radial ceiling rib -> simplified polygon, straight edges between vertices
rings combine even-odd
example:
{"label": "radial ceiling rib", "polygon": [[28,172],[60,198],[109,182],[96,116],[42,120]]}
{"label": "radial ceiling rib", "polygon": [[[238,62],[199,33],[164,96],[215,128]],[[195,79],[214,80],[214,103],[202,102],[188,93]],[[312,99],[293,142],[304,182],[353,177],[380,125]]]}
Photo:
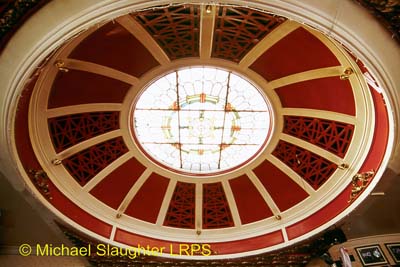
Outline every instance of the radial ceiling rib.
{"label": "radial ceiling rib", "polygon": [[274,201],[271,196],[260,181],[253,171],[252,172],[251,170],[246,173],[254,185],[260,193],[264,200],[267,204],[275,216],[280,214],[280,211],[278,207]]}
{"label": "radial ceiling rib", "polygon": [[115,237],[117,227],[114,225],[112,228],[112,229],[109,239],[111,241],[113,241]]}
{"label": "radial ceiling rib", "polygon": [[222,182],[224,193],[225,191],[226,198],[231,212],[232,218],[234,222],[234,226],[237,227],[241,226],[241,221],[239,213],[230,185],[228,180],[223,180]]}
{"label": "radial ceiling rib", "polygon": [[57,108],[48,109],[46,112],[47,116],[47,118],[52,118],[67,115],[92,112],[109,111],[119,111],[122,109],[122,105],[118,103],[92,103],[90,104],[85,104],[69,106],[65,106]]}
{"label": "radial ceiling rib", "polygon": [[282,230],[283,237],[285,242],[289,241],[289,240],[286,228],[284,226]]}
{"label": "radial ceiling rib", "polygon": [[67,69],[71,69],[89,72],[111,78],[133,85],[137,83],[138,82],[138,78],[128,74],[106,66],[90,62],[80,60],[72,59],[66,58],[68,59],[60,59],[60,61],[63,61],[65,65],[64,67]]}
{"label": "radial ceiling rib", "polygon": [[311,70],[299,73],[294,74],[277,79],[269,82],[269,85],[274,89],[285,86],[291,84],[309,80],[312,80],[320,78],[329,77],[339,76],[343,73],[344,67],[340,66],[335,66],[333,67],[329,67]]}
{"label": "radial ceiling rib", "polygon": [[146,169],[142,174],[131,188],[121,203],[117,210],[119,214],[120,214],[124,213],[127,208],[134,197],[146,181],[150,176],[152,172],[150,169]]}
{"label": "radial ceiling rib", "polygon": [[369,72],[365,72],[364,71],[363,76],[365,79],[368,85],[375,89],[377,92],[381,93],[383,92],[383,88],[379,86],[375,80],[374,79]]}
{"label": "radial ceiling rib", "polygon": [[170,180],[163,200],[160,209],[159,213],[157,218],[156,225],[161,226],[163,226],[168,209],[170,205],[171,200],[174,193],[174,192],[177,182],[176,180]]}
{"label": "radial ceiling rib", "polygon": [[202,229],[203,213],[203,184],[201,183],[196,183],[195,194],[195,220],[196,226],[195,224],[195,229],[198,230]]}
{"label": "radial ceiling rib", "polygon": [[299,108],[282,108],[281,113],[283,114],[281,115],[298,116],[323,119],[341,122],[354,125],[358,122],[357,121],[356,117],[349,115],[330,111],[313,109]]}
{"label": "radial ceiling rib", "polygon": [[164,51],[157,43],[149,33],[130,15],[127,15],[122,17],[117,18],[116,21],[127,30],[141,42],[148,50],[161,65],[164,65],[170,62],[170,60],[167,55]]}
{"label": "radial ceiling rib", "polygon": [[274,156],[270,154],[269,153],[266,157],[268,161],[269,161],[273,164],[283,172],[296,183],[311,197],[316,193],[312,186],[307,183],[304,179],[295,172],[288,166]]}
{"label": "radial ceiling rib", "polygon": [[[201,12],[200,33],[200,58],[203,59],[208,59],[211,57],[213,46],[213,42],[214,36],[213,38],[215,23],[215,17],[216,7],[213,5],[206,6],[204,4],[201,8]],[[209,7],[211,7],[211,10],[209,10]]]}
{"label": "radial ceiling rib", "polygon": [[280,139],[305,149],[326,159],[332,162],[337,165],[341,165],[343,163],[343,159],[328,151],[315,145],[303,140],[284,133],[281,133]]}
{"label": "radial ceiling rib", "polygon": [[69,148],[68,148],[56,155],[57,159],[62,160],[71,156],[94,145],[95,145],[122,135],[122,131],[119,129],[117,129],[94,137],[76,144]]}
{"label": "radial ceiling rib", "polygon": [[88,192],[90,191],[100,182],[112,172],[120,166],[134,156],[132,152],[127,152],[118,158],[106,167],[101,171],[94,177],[89,181],[86,184],[83,188],[84,191]]}
{"label": "radial ceiling rib", "polygon": [[276,28],[259,42],[256,46],[247,53],[239,63],[240,68],[247,68],[255,62],[264,52],[270,48],[276,43],[291,32],[301,26],[299,24],[289,20],[287,20]]}

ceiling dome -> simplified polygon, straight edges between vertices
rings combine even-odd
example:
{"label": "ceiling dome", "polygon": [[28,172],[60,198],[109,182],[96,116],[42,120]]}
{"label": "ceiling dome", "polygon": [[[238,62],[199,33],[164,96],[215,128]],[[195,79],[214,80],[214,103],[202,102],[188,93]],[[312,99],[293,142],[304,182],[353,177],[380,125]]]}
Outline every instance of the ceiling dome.
{"label": "ceiling dome", "polygon": [[368,186],[376,183],[388,143],[390,123],[382,94],[365,80],[365,66],[342,46],[319,31],[279,15],[253,8],[224,5],[178,4],[126,12],[110,21],[83,31],[52,52],[30,78],[19,101],[15,124],[15,145],[25,178],[41,200],[63,220],[89,235],[118,246],[137,246],[141,244],[166,248],[163,257],[202,257],[202,255],[175,254],[181,244],[209,244],[213,258],[239,257],[268,251],[287,246],[319,232],[348,214],[368,192]]}

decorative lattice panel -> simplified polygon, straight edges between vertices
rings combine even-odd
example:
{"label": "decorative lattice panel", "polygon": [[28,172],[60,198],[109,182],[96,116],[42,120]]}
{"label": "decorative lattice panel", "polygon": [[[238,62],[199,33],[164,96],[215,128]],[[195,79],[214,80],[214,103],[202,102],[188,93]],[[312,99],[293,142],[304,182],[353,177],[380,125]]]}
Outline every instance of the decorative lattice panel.
{"label": "decorative lattice panel", "polygon": [[315,118],[294,116],[284,116],[284,127],[283,132],[290,135],[294,136],[309,142],[333,153],[340,157],[344,157],[347,151],[353,136],[354,129],[354,125],[334,121]]}
{"label": "decorative lattice panel", "polygon": [[195,57],[199,55],[199,34],[200,12],[200,7],[197,5],[183,5],[181,6],[177,6],[140,12],[134,14],[135,19],[150,33],[155,40],[171,59],[174,59],[186,57]]}
{"label": "decorative lattice panel", "polygon": [[164,225],[173,227],[193,229],[195,228],[195,184],[189,183],[178,182],[171,200],[170,205],[165,218]]}
{"label": "decorative lattice panel", "polygon": [[221,183],[214,183],[210,184],[203,184],[203,224],[202,229],[208,229],[230,227],[234,226],[234,224],[228,203]]}
{"label": "decorative lattice panel", "polygon": [[320,156],[313,153],[309,151],[290,143],[280,140],[276,148],[272,153],[275,156],[292,169],[298,174],[308,183],[316,190],[326,182],[336,169],[337,165]]}
{"label": "decorative lattice panel", "polygon": [[91,113],[85,113],[75,114],[51,118],[48,121],[49,129],[55,150],[58,153],[78,143],[89,139],[93,137],[119,128],[119,112],[93,112]]}
{"label": "decorative lattice panel", "polygon": [[222,6],[217,9],[216,23],[215,25],[214,40],[212,56],[225,59],[232,60],[236,62],[240,61],[251,49],[271,31],[285,21],[285,18],[246,8]]}
{"label": "decorative lattice panel", "polygon": [[75,154],[70,157],[63,160],[62,162],[65,167],[76,181],[83,186],[89,181],[97,174],[107,166],[119,157],[128,151],[128,150],[121,136],[95,145],[89,148],[79,152]]}

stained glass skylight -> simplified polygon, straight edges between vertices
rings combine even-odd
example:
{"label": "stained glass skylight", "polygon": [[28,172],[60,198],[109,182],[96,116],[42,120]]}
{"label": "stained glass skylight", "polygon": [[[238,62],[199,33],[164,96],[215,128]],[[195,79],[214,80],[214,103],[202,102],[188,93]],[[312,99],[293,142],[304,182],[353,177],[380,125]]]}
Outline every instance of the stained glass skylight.
{"label": "stained glass skylight", "polygon": [[194,67],[177,70],[162,77],[150,84],[140,96],[136,104],[134,112],[134,128],[137,140],[146,153],[165,167],[181,172],[197,174],[206,174],[226,171],[242,165],[252,159],[264,147],[270,128],[270,113],[267,102],[258,89],[253,86],[250,82],[229,71],[211,67]]}

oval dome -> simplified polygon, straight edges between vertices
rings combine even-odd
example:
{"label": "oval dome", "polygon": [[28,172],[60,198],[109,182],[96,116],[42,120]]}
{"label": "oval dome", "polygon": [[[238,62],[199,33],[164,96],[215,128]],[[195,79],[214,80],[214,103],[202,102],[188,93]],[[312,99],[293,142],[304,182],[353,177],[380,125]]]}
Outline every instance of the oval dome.
{"label": "oval dome", "polygon": [[[65,221],[88,235],[117,246],[137,246],[141,244],[166,248],[163,255],[167,257],[182,244],[210,244],[212,258],[240,257],[282,248],[307,238],[346,216],[368,193],[380,177],[375,175],[381,169],[388,144],[390,122],[382,94],[365,80],[366,67],[344,47],[321,32],[280,15],[254,8],[219,4],[207,5],[193,3],[128,10],[108,21],[83,31],[53,51],[30,78],[19,101],[15,124],[15,144],[24,177],[40,200]],[[202,255],[173,255],[184,258],[202,258]]]}

